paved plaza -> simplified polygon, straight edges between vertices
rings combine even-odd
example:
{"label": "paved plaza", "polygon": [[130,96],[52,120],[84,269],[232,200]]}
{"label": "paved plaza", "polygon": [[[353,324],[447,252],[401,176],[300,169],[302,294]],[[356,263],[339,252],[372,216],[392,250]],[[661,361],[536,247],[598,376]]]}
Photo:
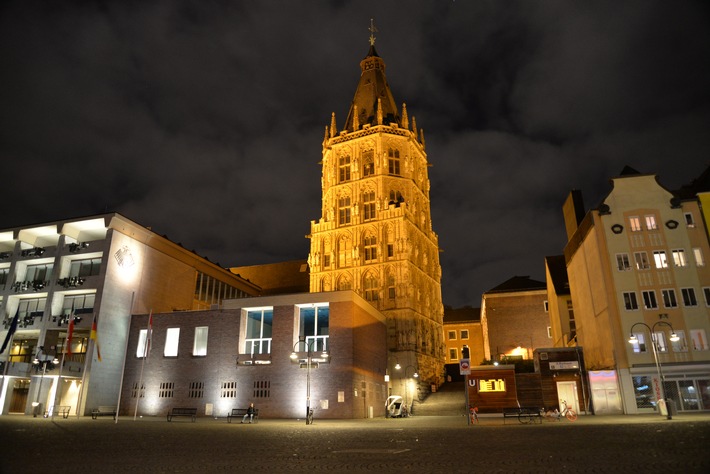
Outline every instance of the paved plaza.
{"label": "paved plaza", "polygon": [[710,418],[709,414],[677,415],[673,420],[651,415],[602,417],[582,416],[574,423],[564,421],[525,425],[498,417],[482,418],[480,424],[468,426],[464,417],[446,416],[423,416],[404,419],[380,419],[333,421],[316,419],[312,426],[301,420],[263,420],[254,424],[227,423],[226,419],[200,418],[193,424],[188,418],[168,423],[164,418],[121,418],[115,423],[110,417],[94,420],[90,418],[48,419],[13,415],[0,417],[0,472],[5,473],[34,472],[194,472],[407,472],[426,473],[511,472],[623,472],[710,473]]}

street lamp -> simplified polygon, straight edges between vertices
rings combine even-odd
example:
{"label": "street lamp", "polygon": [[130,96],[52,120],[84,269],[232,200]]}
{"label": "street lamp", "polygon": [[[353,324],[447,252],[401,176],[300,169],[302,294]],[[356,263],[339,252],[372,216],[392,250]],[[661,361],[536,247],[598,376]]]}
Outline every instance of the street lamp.
{"label": "street lamp", "polygon": [[38,388],[37,393],[36,401],[32,403],[33,409],[33,417],[37,417],[37,413],[40,409],[40,397],[43,379],[47,369],[52,370],[59,361],[56,356],[52,357],[46,354],[40,355],[44,350],[44,346],[39,346],[37,354],[32,362],[36,372],[42,371]]}
{"label": "street lamp", "polygon": [[[312,414],[310,406],[310,372],[313,356],[313,345],[318,343],[316,339],[307,340],[303,337],[299,337],[299,341],[294,344],[293,351],[290,357],[293,361],[298,361],[298,354],[296,350],[299,344],[303,344],[307,351],[306,366],[307,371],[306,394],[306,424],[312,424]],[[324,345],[323,350],[321,353],[321,357],[325,359],[329,357]]]}
{"label": "street lamp", "polygon": [[[660,382],[660,396],[657,402],[659,402],[659,412],[662,415],[660,408],[660,401],[663,400],[663,403],[666,403],[665,388],[664,386],[665,380],[662,370],[662,366],[657,353],[657,341],[655,333],[656,326],[661,325],[665,325],[671,328],[670,342],[675,342],[679,340],[678,336],[670,323],[663,321],[658,321],[651,327],[644,323],[640,322],[633,324],[630,330],[630,336],[628,342],[631,344],[635,344],[639,342],[633,331],[636,326],[643,326],[648,330],[651,338],[652,350],[658,375]],[[669,406],[666,407],[668,421],[672,419],[672,414]]]}
{"label": "street lamp", "polygon": [[407,376],[408,370],[410,368],[414,369],[414,371],[412,375],[414,378],[418,378],[418,374],[415,367],[412,365],[408,365],[405,369],[405,403],[408,404],[408,411],[411,411],[411,403],[409,403],[408,396],[408,392],[409,380]]}

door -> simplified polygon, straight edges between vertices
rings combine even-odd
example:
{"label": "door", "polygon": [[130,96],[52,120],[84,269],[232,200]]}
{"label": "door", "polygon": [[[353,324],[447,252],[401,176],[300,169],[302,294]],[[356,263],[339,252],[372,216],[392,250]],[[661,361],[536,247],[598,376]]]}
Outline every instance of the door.
{"label": "door", "polygon": [[577,386],[576,382],[572,381],[565,381],[563,382],[557,382],[558,404],[560,411],[562,411],[560,400],[565,400],[568,406],[578,413],[580,413],[578,402],[577,391]]}
{"label": "door", "polygon": [[9,413],[24,413],[27,405],[30,381],[26,379],[17,379],[13,385],[10,405],[9,409]]}

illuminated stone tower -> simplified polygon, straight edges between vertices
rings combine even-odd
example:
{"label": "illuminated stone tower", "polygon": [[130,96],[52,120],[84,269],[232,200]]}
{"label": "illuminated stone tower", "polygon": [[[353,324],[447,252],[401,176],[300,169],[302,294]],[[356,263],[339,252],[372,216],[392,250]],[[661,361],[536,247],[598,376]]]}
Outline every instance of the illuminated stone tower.
{"label": "illuminated stone tower", "polygon": [[[409,391],[409,404],[416,393],[413,376],[417,372],[422,388],[441,381],[444,361],[443,344],[441,285],[438,238],[432,228],[430,209],[428,167],[423,131],[417,129],[415,117],[410,121],[405,104],[398,110],[385,76],[385,64],[374,48],[375,37],[371,33],[369,53],[361,62],[361,75],[344,127],[337,128],[335,113],[325,131],[322,152],[322,218],[311,222],[310,279],[310,292],[353,289],[387,316],[389,365],[393,393]],[[402,386],[406,378],[409,388]]]}

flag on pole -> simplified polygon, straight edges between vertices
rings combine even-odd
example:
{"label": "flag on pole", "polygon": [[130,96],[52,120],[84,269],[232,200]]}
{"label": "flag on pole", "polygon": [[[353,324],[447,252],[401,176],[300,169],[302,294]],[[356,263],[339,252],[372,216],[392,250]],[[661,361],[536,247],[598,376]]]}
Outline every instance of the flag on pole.
{"label": "flag on pole", "polygon": [[67,347],[66,352],[68,355],[72,355],[72,350],[71,348],[74,329],[75,321],[73,310],[70,315],[70,319],[68,329],[68,333],[66,343]]}
{"label": "flag on pole", "polygon": [[19,317],[19,308],[11,322],[8,332],[0,350],[0,354],[4,353],[5,350],[13,336],[16,331],[18,323]]}
{"label": "flag on pole", "polygon": [[97,357],[99,362],[102,360],[99,345],[97,334],[97,320],[95,314],[94,317],[90,334],[90,339],[94,341],[96,348]]}
{"label": "flag on pole", "polygon": [[152,325],[153,319],[152,314],[152,310],[151,308],[149,319],[149,324],[147,333],[147,337],[144,356],[146,358],[149,356],[151,348],[152,334]]}

